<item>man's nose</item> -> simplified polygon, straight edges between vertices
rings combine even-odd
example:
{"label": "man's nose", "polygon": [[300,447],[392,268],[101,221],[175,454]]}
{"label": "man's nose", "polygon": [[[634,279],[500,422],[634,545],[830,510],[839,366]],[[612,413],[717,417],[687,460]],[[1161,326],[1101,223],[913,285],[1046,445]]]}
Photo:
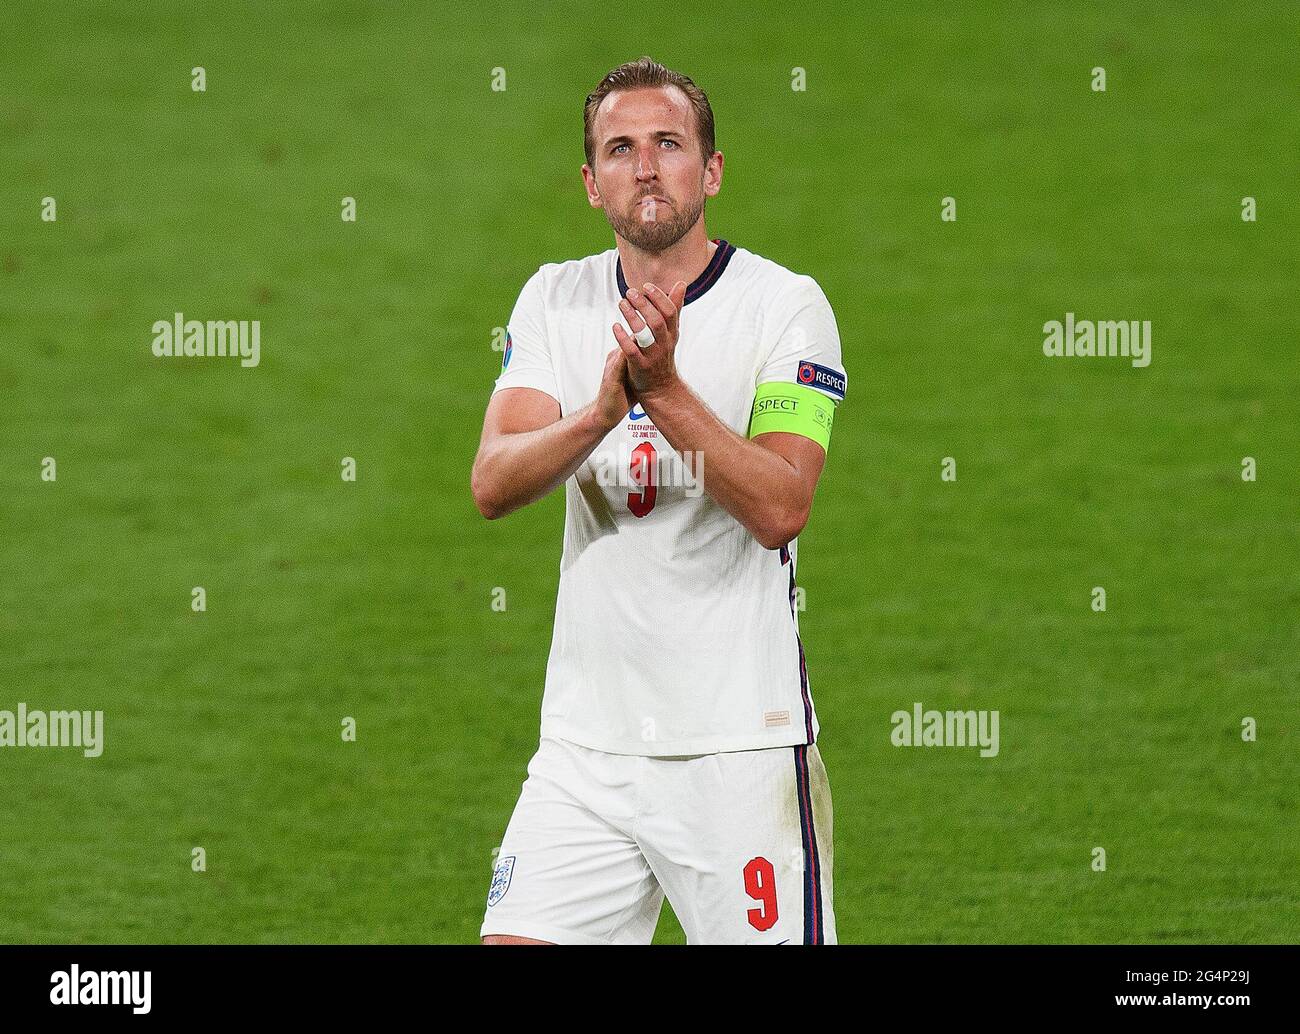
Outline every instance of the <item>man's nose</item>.
{"label": "man's nose", "polygon": [[657,171],[653,162],[653,152],[642,150],[638,153],[637,176],[638,179],[648,179],[657,176]]}

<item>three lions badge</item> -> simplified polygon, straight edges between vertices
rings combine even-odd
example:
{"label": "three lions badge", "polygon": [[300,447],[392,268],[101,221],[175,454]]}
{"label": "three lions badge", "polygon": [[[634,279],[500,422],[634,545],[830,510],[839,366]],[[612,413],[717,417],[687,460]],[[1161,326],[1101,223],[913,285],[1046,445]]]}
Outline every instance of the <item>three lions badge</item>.
{"label": "three lions badge", "polygon": [[506,856],[498,859],[493,874],[487,899],[487,905],[490,907],[495,905],[504,897],[510,886],[516,856]]}

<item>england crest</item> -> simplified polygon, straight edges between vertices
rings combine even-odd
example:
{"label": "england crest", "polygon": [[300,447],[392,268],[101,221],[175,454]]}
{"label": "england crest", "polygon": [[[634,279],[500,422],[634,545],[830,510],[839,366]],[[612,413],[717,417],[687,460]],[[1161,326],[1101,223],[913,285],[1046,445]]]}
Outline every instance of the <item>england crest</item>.
{"label": "england crest", "polygon": [[504,897],[510,886],[516,856],[506,856],[498,859],[491,882],[486,904],[490,907],[495,905]]}

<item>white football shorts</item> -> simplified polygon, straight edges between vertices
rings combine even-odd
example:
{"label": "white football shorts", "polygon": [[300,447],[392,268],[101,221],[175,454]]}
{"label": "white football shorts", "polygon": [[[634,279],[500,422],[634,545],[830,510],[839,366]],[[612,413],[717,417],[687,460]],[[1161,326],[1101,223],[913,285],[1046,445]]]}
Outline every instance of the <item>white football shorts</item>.
{"label": "white football shorts", "polygon": [[496,859],[481,935],[506,934],[565,944],[648,944],[652,940],[665,893],[691,944],[836,944],[832,896],[832,811],[828,778],[816,745],[772,748],[675,758],[611,754],[552,738],[541,739]]}

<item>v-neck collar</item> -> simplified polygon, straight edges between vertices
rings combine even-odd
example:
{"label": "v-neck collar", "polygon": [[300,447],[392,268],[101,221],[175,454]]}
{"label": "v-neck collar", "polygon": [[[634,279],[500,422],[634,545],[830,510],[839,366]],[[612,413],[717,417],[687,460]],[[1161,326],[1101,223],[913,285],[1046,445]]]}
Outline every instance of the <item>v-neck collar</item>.
{"label": "v-neck collar", "polygon": [[[687,287],[684,304],[689,304],[705,294],[718,280],[728,264],[736,248],[724,239],[712,239],[717,247],[706,269]],[[628,289],[622,270],[621,257],[616,259],[616,280],[620,298],[625,296]]]}

